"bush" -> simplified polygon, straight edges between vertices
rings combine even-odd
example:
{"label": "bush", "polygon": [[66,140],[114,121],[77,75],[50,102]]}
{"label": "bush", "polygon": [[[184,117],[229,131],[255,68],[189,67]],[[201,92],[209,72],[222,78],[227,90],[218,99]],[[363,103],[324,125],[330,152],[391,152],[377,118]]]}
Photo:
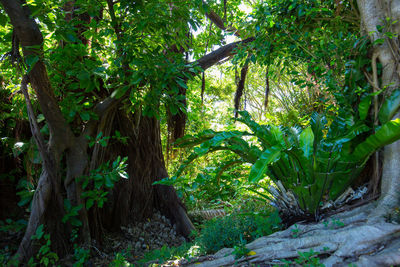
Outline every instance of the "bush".
{"label": "bush", "polygon": [[[271,125],[261,125],[252,120],[249,114],[244,111],[239,111],[240,116],[237,120],[247,125],[250,131],[230,131],[216,132],[207,130],[195,136],[186,136],[180,139],[177,144],[181,147],[194,147],[193,152],[180,167],[172,181],[180,176],[185,168],[197,158],[219,150],[230,151],[238,158],[232,162],[221,162],[222,172],[226,166],[231,167],[250,163],[252,167],[249,176],[249,182],[257,184],[267,176],[277,185],[278,190],[264,189],[272,195],[273,199],[266,195],[266,199],[272,200],[282,212],[290,217],[311,218],[318,220],[324,202],[335,201],[352,183],[358,176],[369,158],[375,151],[388,144],[400,139],[400,119],[389,121],[374,129],[367,125],[366,121],[350,115],[340,116],[327,119],[324,115],[315,113],[312,115],[308,126],[304,128],[298,127],[283,127]],[[163,183],[169,181],[161,181],[157,183]],[[365,118],[365,114],[359,117]]]}
{"label": "bush", "polygon": [[235,214],[224,217],[215,218],[207,222],[196,240],[202,250],[207,253],[213,253],[225,247],[233,247],[243,243],[243,241],[249,242],[259,237],[271,234],[280,229],[281,220],[276,211],[267,214],[258,214],[254,213],[244,214],[243,213]]}

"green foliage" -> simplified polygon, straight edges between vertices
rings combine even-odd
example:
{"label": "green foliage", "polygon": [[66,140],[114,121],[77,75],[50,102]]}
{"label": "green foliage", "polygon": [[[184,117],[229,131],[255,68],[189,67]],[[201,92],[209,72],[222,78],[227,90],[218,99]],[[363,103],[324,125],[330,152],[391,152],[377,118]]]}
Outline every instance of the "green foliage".
{"label": "green foliage", "polygon": [[393,118],[393,117],[400,107],[400,89],[396,89],[398,90],[393,91],[391,95],[385,99],[385,100],[382,106],[379,111],[379,119],[381,123],[382,124],[386,123]]}
{"label": "green foliage", "polygon": [[[238,120],[248,126],[252,133],[241,131],[234,131],[216,132],[208,130],[195,136],[187,136],[180,140],[178,144],[183,147],[196,145],[200,144],[180,167],[176,174],[178,176],[182,173],[183,169],[195,159],[208,153],[220,150],[228,150],[239,156],[238,164],[247,162],[253,164],[248,178],[250,182],[257,183],[267,175],[275,182],[280,181],[286,190],[291,191],[296,197],[300,207],[306,214],[317,215],[323,199],[334,200],[341,195],[360,173],[370,155],[378,149],[400,138],[400,119],[391,121],[379,127],[376,131],[363,141],[363,136],[371,129],[362,121],[355,122],[354,118],[350,116],[344,118],[337,117],[328,122],[325,116],[314,113],[310,120],[310,125],[303,129],[296,127],[279,127],[271,125],[261,125],[252,120],[248,112],[242,111]],[[253,136],[257,138],[258,146],[253,145],[251,141],[247,136]]]}
{"label": "green foliage", "polygon": [[129,261],[128,263],[125,257],[122,253],[116,253],[115,257],[109,265],[111,267],[115,267],[130,266]]}
{"label": "green foliage", "polygon": [[[293,261],[284,260],[284,266],[287,267],[295,265],[305,266],[312,267],[324,267],[325,265],[320,262],[320,258],[318,256],[319,253],[315,252],[311,249],[310,251],[302,252],[298,251],[298,253],[299,257]],[[279,265],[273,265],[276,266],[281,266]]]}
{"label": "green foliage", "polygon": [[16,254],[12,255],[10,251],[6,251],[0,250],[0,264],[3,266],[12,267],[10,266],[15,267],[20,266],[21,264],[18,258],[18,254]]}
{"label": "green foliage", "polygon": [[337,219],[333,219],[329,221],[327,220],[323,222],[323,223],[326,228],[335,229],[340,228],[345,226],[345,224],[341,221]]}
{"label": "green foliage", "polygon": [[240,243],[232,248],[234,249],[234,250],[232,254],[235,256],[235,259],[238,259],[247,255],[250,251],[245,245],[246,245],[246,241],[241,238]]}
{"label": "green foliage", "polygon": [[[98,207],[102,208],[104,204],[107,199],[106,197],[109,189],[113,188],[115,182],[116,182],[121,178],[128,179],[128,176],[125,170],[126,170],[127,166],[126,162],[127,158],[121,158],[119,155],[116,160],[110,164],[109,161],[100,165],[99,167],[91,171],[90,175],[81,177],[82,184],[82,188],[85,190],[82,195],[86,202],[86,208],[89,209],[96,203]],[[89,189],[89,185],[93,186],[92,189]]]}
{"label": "green foliage", "polygon": [[27,225],[27,221],[22,219],[20,219],[16,221],[13,220],[8,218],[8,219],[3,220],[5,221],[0,220],[0,232],[18,232],[24,230],[26,230],[25,229]]}
{"label": "green foliage", "polygon": [[276,211],[269,214],[235,214],[219,218],[215,218],[205,223],[205,224],[200,234],[196,239],[201,249],[208,253],[213,253],[225,247],[230,247],[239,246],[238,250],[240,251],[240,244],[246,243],[262,236],[268,235],[280,229],[280,219]]}
{"label": "green foliage", "polygon": [[91,252],[87,249],[83,248],[76,244],[74,246],[74,253],[73,258],[75,262],[73,263],[73,267],[80,267],[84,266],[85,262],[89,259],[90,253]]}
{"label": "green foliage", "polygon": [[78,212],[83,208],[83,205],[82,204],[78,206],[73,207],[68,199],[66,199],[64,200],[64,204],[65,214],[63,218],[62,217],[62,222],[64,223],[68,221],[72,226],[77,227],[81,226],[82,224],[83,223],[79,220],[79,216]]}
{"label": "green foliage", "polygon": [[32,240],[36,240],[41,246],[39,249],[38,253],[36,256],[36,260],[39,262],[36,262],[34,258],[31,258],[28,263],[28,265],[32,266],[36,266],[38,264],[46,266],[52,265],[56,265],[55,264],[59,259],[57,254],[51,251],[51,243],[50,234],[45,234],[44,229],[44,225],[42,224],[37,227],[36,233],[31,237]]}
{"label": "green foliage", "polygon": [[199,247],[191,243],[184,243],[178,247],[168,247],[165,245],[159,249],[155,250],[145,253],[144,258],[137,262],[144,265],[149,262],[161,264],[169,260],[184,258],[189,260],[192,258],[200,255]]}
{"label": "green foliage", "polygon": [[295,224],[293,229],[291,229],[291,234],[293,238],[297,238],[299,236],[300,230],[301,229],[299,229],[297,224]]}

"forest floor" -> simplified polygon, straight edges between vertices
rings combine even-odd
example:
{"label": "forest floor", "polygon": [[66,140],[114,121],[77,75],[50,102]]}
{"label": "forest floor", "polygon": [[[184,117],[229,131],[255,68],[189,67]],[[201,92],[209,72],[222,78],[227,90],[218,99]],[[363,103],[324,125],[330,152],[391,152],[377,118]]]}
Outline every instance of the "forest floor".
{"label": "forest floor", "polygon": [[171,247],[176,247],[181,245],[185,241],[184,237],[176,233],[176,227],[164,216],[157,212],[155,212],[152,217],[146,221],[128,225],[125,227],[121,227],[121,231],[117,232],[108,232],[105,236],[103,244],[100,249],[93,245],[92,250],[92,257],[90,260],[94,266],[107,266],[119,257],[115,257],[118,252],[127,262],[134,264],[134,266],[143,265],[139,260],[142,260],[145,254],[153,250],[160,249],[164,246]]}
{"label": "forest floor", "polygon": [[[173,259],[166,262],[170,255],[163,255],[169,248],[181,246],[185,242],[185,238],[176,233],[175,228],[166,217],[157,212],[145,222],[141,222],[122,227],[120,232],[106,232],[102,245],[92,244],[90,257],[84,266],[135,266],[197,266],[205,267],[228,266],[258,266],[262,267],[279,266],[286,263],[290,266],[296,265],[303,266],[309,264],[313,266],[347,266],[353,262],[358,266],[395,266],[400,260],[400,225],[396,223],[389,223],[384,220],[376,221],[371,221],[368,216],[373,208],[372,203],[331,216],[318,223],[297,223],[286,229],[264,237],[259,238],[246,245],[244,256],[238,256],[234,248],[225,248],[212,255],[203,255],[198,257]],[[24,231],[21,225],[14,224],[14,228],[1,232],[0,245],[0,250],[11,255],[16,251]],[[59,261],[60,266],[73,266],[76,260],[72,254]]]}
{"label": "forest floor", "polygon": [[[116,266],[122,266],[114,260],[118,259],[117,254],[121,255],[124,261],[131,263],[135,266],[145,266],[149,265],[140,262],[143,258],[145,254],[153,250],[160,249],[164,246],[167,247],[175,247],[179,246],[185,241],[184,237],[176,233],[175,226],[171,224],[169,220],[158,212],[155,212],[151,218],[144,222],[140,222],[123,227],[121,227],[121,231],[113,232],[106,232],[101,247],[94,240],[91,249],[91,256],[86,266]],[[12,256],[16,251],[24,233],[23,226],[13,222],[13,227],[9,227],[9,229],[1,232],[0,245],[0,250],[5,255]],[[75,261],[72,254],[60,260],[60,266],[72,266]]]}

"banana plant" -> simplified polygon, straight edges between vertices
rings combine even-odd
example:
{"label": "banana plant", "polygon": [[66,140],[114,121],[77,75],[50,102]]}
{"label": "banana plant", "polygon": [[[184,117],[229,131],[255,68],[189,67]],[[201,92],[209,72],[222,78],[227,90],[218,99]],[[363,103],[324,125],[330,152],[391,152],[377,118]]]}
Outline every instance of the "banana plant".
{"label": "banana plant", "polygon": [[[269,177],[275,184],[279,184],[279,190],[287,192],[294,196],[300,209],[304,215],[318,217],[320,208],[324,201],[335,200],[347,189],[363,169],[368,159],[375,151],[384,146],[400,139],[400,119],[390,120],[400,107],[400,90],[395,92],[383,104],[379,114],[382,125],[375,129],[371,129],[361,119],[356,122],[352,117],[343,118],[339,116],[329,123],[323,115],[314,113],[311,117],[308,127],[303,129],[299,127],[282,127],[271,125],[261,125],[255,122],[246,111],[239,111],[240,116],[237,120],[247,125],[250,131],[228,131],[218,132],[207,130],[194,136],[186,136],[179,140],[176,145],[180,147],[195,147],[192,153],[177,171],[175,179],[182,174],[183,170],[197,158],[219,150],[227,150],[234,153],[239,157],[235,160],[221,165],[221,170],[240,164],[247,163],[253,164],[249,176],[249,181],[256,184],[265,177]],[[366,113],[368,109],[363,102],[360,107],[360,112]],[[360,113],[360,118],[366,116]],[[256,138],[256,143],[252,142]]]}

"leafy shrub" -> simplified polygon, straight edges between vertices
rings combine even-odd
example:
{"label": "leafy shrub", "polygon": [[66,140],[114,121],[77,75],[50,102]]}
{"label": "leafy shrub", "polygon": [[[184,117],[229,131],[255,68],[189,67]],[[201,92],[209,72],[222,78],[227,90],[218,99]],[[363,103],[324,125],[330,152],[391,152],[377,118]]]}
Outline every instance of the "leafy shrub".
{"label": "leafy shrub", "polygon": [[44,230],[44,226],[42,223],[39,227],[38,225],[35,235],[32,236],[31,239],[34,240],[40,244],[41,246],[39,249],[37,256],[36,254],[36,259],[39,263],[35,262],[35,258],[31,258],[28,263],[29,266],[35,266],[38,264],[42,266],[55,265],[55,264],[59,259],[58,255],[54,252],[51,251],[51,243],[50,234],[45,234]]}
{"label": "leafy shrub", "polygon": [[213,253],[225,247],[233,247],[255,239],[262,236],[268,235],[280,229],[280,219],[277,212],[273,212],[267,216],[260,214],[235,214],[223,217],[215,218],[207,222],[196,240],[203,251],[207,253]]}
{"label": "leafy shrub", "polygon": [[[98,207],[102,208],[104,204],[107,200],[108,190],[114,187],[114,184],[121,178],[128,179],[128,176],[126,172],[127,164],[127,157],[121,159],[119,155],[116,160],[111,163],[111,165],[109,161],[100,165],[99,167],[94,170],[92,170],[89,176],[83,176],[80,178],[82,182],[82,187],[85,191],[80,195],[85,199],[86,205],[86,209],[90,209],[96,203]],[[91,183],[94,186],[91,189]]]}
{"label": "leafy shrub", "polygon": [[115,256],[115,257],[109,265],[111,267],[117,267],[128,266],[130,265],[126,258],[123,254],[124,253],[117,253]]}

